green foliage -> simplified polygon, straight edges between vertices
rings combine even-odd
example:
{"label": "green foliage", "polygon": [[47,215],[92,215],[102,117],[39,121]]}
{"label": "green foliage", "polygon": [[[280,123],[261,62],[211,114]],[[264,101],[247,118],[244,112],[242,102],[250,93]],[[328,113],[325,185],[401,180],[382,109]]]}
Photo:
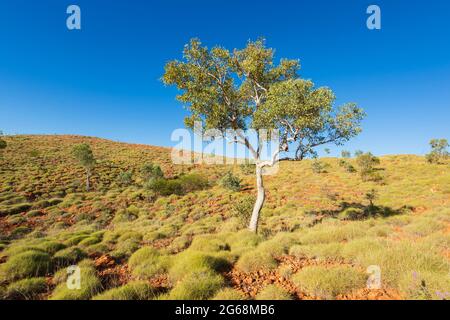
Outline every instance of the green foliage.
{"label": "green foliage", "polygon": [[100,280],[97,275],[97,273],[91,261],[85,260],[78,264],[78,267],[80,267],[80,289],[69,289],[66,283],[65,277],[67,277],[67,271],[63,269],[61,270],[62,274],[60,275],[61,279],[59,280],[60,284],[55,288],[51,296],[50,295],[50,300],[88,300],[95,295],[99,293],[102,289],[102,285]]}
{"label": "green foliage", "polygon": [[375,169],[375,166],[380,164],[380,159],[369,152],[359,155],[356,159],[357,165],[359,166],[362,179],[366,181],[379,181],[382,179],[377,173]]}
{"label": "green foliage", "polygon": [[62,266],[66,266],[73,265],[85,258],[87,256],[85,252],[79,248],[77,247],[71,247],[59,251],[55,253],[53,258],[56,265],[60,267]]}
{"label": "green foliage", "polygon": [[256,300],[293,300],[293,297],[284,289],[276,285],[268,285],[259,292],[256,297]]}
{"label": "green foliage", "polygon": [[125,171],[127,172],[122,172],[117,176],[116,180],[118,184],[118,185],[123,187],[130,186],[133,182],[133,175],[131,171]]}
{"label": "green foliage", "polygon": [[230,250],[230,248],[228,244],[224,241],[220,239],[215,235],[202,235],[195,237],[189,249],[204,252],[213,252],[226,251]]}
{"label": "green foliage", "polygon": [[86,169],[92,169],[95,165],[96,161],[90,146],[87,144],[78,144],[73,147],[72,151],[73,155],[75,158],[80,164],[82,166]]}
{"label": "green foliage", "polygon": [[186,174],[188,175],[183,175],[176,179],[172,179],[158,178],[152,179],[146,184],[146,188],[150,189],[157,194],[162,196],[177,195],[181,195],[198,190],[202,190],[208,186],[208,182],[206,178],[200,175],[196,174]]}
{"label": "green foliage", "polygon": [[5,264],[0,265],[0,272],[1,278],[9,280],[22,279],[28,277],[34,277],[43,276],[52,270],[52,262],[50,257],[47,253],[39,251],[26,251],[10,257]]}
{"label": "green foliage", "polygon": [[271,253],[266,251],[260,250],[256,250],[247,252],[242,255],[239,259],[236,265],[237,268],[245,272],[256,272],[260,270],[270,270],[276,268],[277,264]]}
{"label": "green foliage", "polygon": [[364,274],[349,266],[335,266],[327,268],[322,266],[309,266],[302,269],[296,274],[292,278],[295,285],[299,287],[302,290],[313,296],[325,299],[333,299],[339,294],[344,294],[349,293],[353,290],[365,287],[366,278]]}
{"label": "green foliage", "polygon": [[176,281],[181,280],[185,275],[191,271],[196,270],[202,270],[207,269],[213,271],[222,271],[229,267],[229,263],[223,258],[208,254],[192,250],[187,250],[174,257],[174,261],[169,271],[170,278]]}
{"label": "green foliage", "polygon": [[169,299],[174,300],[204,300],[213,296],[224,284],[224,280],[222,276],[212,271],[208,268],[200,268],[193,271],[186,271],[188,272],[182,280],[176,284],[169,294]]}
{"label": "green foliage", "polygon": [[440,163],[441,161],[449,158],[450,154],[447,150],[447,149],[450,145],[446,139],[432,139],[430,142],[431,149],[432,149],[430,153],[426,155],[426,158],[429,163]]}
{"label": "green foliage", "polygon": [[86,171],[86,191],[90,191],[90,178],[91,172],[94,167],[96,163],[96,160],[94,156],[90,146],[88,144],[82,143],[83,144],[78,144],[73,147],[72,152],[73,156]]}
{"label": "green foliage", "polygon": [[140,172],[141,177],[143,181],[148,182],[154,179],[160,179],[164,178],[164,174],[162,170],[159,165],[154,164],[150,163],[148,163],[141,167]]}
{"label": "green foliage", "polygon": [[239,219],[240,219],[241,223],[244,224],[248,222],[251,216],[253,208],[256,198],[253,196],[244,196],[235,201],[232,206],[232,214]]}
{"label": "green foliage", "polygon": [[131,282],[123,286],[116,288],[111,289],[93,297],[93,300],[149,300],[153,299],[158,295],[157,290],[147,283],[139,281]]}
{"label": "green foliage", "polygon": [[28,278],[30,279],[25,279],[14,282],[9,285],[6,290],[6,299],[23,299],[27,300],[34,299],[38,296],[36,295],[46,292],[48,288],[48,286],[45,278]]}
{"label": "green foliage", "polygon": [[148,247],[143,247],[138,250],[132,255],[128,261],[128,264],[131,269],[134,276],[143,279],[150,278],[158,274],[166,272],[170,265],[169,257],[163,256],[155,249],[147,246]]}
{"label": "green foliage", "polygon": [[234,191],[236,192],[241,190],[241,179],[233,175],[234,174],[230,171],[229,171],[220,179],[219,184],[223,187],[232,191]]}

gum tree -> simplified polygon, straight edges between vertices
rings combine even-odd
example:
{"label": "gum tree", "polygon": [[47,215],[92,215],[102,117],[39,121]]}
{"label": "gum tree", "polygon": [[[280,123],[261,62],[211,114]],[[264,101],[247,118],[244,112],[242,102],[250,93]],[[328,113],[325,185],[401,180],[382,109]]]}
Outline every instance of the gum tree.
{"label": "gum tree", "polygon": [[[279,152],[288,151],[288,144],[298,139],[286,124],[296,118],[312,123],[318,118],[318,111],[301,102],[306,98],[305,81],[300,79],[298,75],[300,64],[298,60],[283,59],[277,64],[274,60],[274,51],[270,48],[266,48],[264,40],[249,42],[244,49],[230,51],[221,47],[208,48],[203,46],[198,39],[193,39],[184,48],[182,61],[174,60],[166,64],[162,82],[168,85],[174,85],[182,92],[176,98],[187,107],[189,115],[185,120],[186,126],[193,129],[196,122],[201,122],[205,129],[216,129],[225,136],[227,131],[231,129],[235,133],[232,142],[243,144],[254,158],[257,194],[249,226],[250,231],[257,232],[259,216],[265,200],[265,191],[263,181],[263,169],[277,164]],[[278,146],[269,160],[262,158],[263,139],[260,129],[279,129]],[[249,128],[256,129],[257,135],[256,142],[251,143],[243,133]],[[326,92],[321,93],[320,99],[326,99]],[[316,104],[322,104],[321,100]]]}
{"label": "gum tree", "polygon": [[332,143],[336,145],[342,145],[361,132],[360,124],[365,115],[362,109],[358,108],[355,103],[349,103],[337,108],[334,106],[335,96],[331,90],[325,87],[315,88],[312,81],[301,79],[292,79],[278,83],[271,88],[268,100],[261,110],[261,116],[266,117],[265,122],[284,131],[286,135],[290,136],[296,146],[295,153],[295,159],[301,160],[308,156],[317,157],[315,147]]}
{"label": "gum tree", "polygon": [[96,161],[92,151],[89,145],[84,143],[83,144],[79,144],[74,146],[72,152],[72,153],[75,158],[79,163],[85,170],[86,174],[86,191],[89,192],[90,190],[90,179],[92,171],[96,163]]}

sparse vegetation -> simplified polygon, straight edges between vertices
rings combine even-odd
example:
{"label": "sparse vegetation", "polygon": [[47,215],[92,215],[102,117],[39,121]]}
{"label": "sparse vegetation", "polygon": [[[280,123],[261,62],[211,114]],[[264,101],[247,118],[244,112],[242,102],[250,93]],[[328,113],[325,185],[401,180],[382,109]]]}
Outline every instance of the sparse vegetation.
{"label": "sparse vegetation", "polygon": [[[350,165],[360,168],[355,158],[324,158],[319,161],[327,166],[327,174],[314,174],[311,169],[312,160],[281,162],[278,175],[267,177],[265,182],[269,190],[263,212],[260,233],[256,234],[245,229],[254,204],[252,176],[238,170],[243,188],[238,192],[229,192],[217,181],[230,171],[235,172],[240,167],[205,166],[179,167],[170,163],[170,151],[163,149],[131,146],[102,140],[78,137],[38,136],[22,140],[18,137],[5,136],[8,146],[0,176],[0,296],[6,299],[249,299],[299,299],[292,291],[292,285],[301,293],[318,298],[337,299],[352,297],[364,297],[367,266],[376,265],[381,267],[383,288],[403,299],[447,299],[449,265],[447,257],[450,238],[448,234],[449,217],[450,172],[441,165],[430,165],[420,156],[384,156],[372,169],[383,173],[384,183],[380,185],[371,180],[363,180],[356,174],[349,174],[345,168]],[[165,181],[189,182],[180,194],[161,195],[147,189],[140,173],[143,162],[159,165]],[[81,175],[71,155],[72,145],[88,143],[99,160],[91,177],[93,188],[86,194],[84,182],[74,183]],[[68,290],[66,285],[67,273],[66,267],[75,264],[80,266],[83,278],[87,281],[81,290]],[[122,172],[133,172],[133,183],[127,186],[118,184],[117,177]],[[38,150],[40,161],[22,157],[32,150]],[[203,272],[207,275],[204,282],[195,285],[193,273],[197,276]],[[272,277],[284,279],[274,287],[263,282]],[[296,258],[306,264],[297,269],[292,263]],[[341,282],[341,278],[350,279],[351,288]],[[284,290],[290,288],[288,296]]]}

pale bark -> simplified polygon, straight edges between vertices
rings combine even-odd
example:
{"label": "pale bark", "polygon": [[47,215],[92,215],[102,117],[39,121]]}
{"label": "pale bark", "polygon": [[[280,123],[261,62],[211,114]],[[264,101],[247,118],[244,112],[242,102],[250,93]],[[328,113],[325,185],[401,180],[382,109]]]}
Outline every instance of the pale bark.
{"label": "pale bark", "polygon": [[256,233],[258,228],[258,224],[260,212],[263,206],[265,199],[265,189],[264,189],[262,173],[263,168],[259,165],[257,163],[256,168],[256,180],[257,194],[257,198],[253,209],[251,218],[249,226],[249,230]]}

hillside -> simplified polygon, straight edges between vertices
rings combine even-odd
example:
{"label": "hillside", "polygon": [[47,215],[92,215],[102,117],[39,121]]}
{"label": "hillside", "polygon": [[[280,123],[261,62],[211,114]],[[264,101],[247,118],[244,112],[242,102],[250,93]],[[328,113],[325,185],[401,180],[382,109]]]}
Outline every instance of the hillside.
{"label": "hillside", "polygon": [[[311,160],[281,162],[278,174],[266,177],[267,200],[264,206],[258,235],[247,232],[245,219],[254,193],[252,166],[230,166],[206,165],[178,166],[171,163],[169,148],[119,143],[101,139],[76,136],[14,136],[5,138],[8,146],[0,160],[0,298],[9,299],[341,299],[450,299],[450,164],[428,164],[423,157],[407,155],[381,157],[377,170],[380,181],[363,181],[354,158],[346,160],[357,172],[346,170],[340,158],[321,158],[321,173],[313,171]],[[159,164],[167,179],[190,177],[190,187],[180,194],[162,195],[147,189],[140,175],[141,167],[148,163]],[[90,144],[97,160],[93,174],[91,192],[84,191],[84,172],[71,155],[72,145],[83,142]],[[67,267],[75,264],[81,269],[81,290],[71,290],[66,286]],[[380,266],[382,289],[366,289],[367,268],[373,265]],[[219,180],[229,169],[242,180],[242,190],[232,191],[220,185]],[[129,173],[127,181],[117,179],[125,172]]]}

